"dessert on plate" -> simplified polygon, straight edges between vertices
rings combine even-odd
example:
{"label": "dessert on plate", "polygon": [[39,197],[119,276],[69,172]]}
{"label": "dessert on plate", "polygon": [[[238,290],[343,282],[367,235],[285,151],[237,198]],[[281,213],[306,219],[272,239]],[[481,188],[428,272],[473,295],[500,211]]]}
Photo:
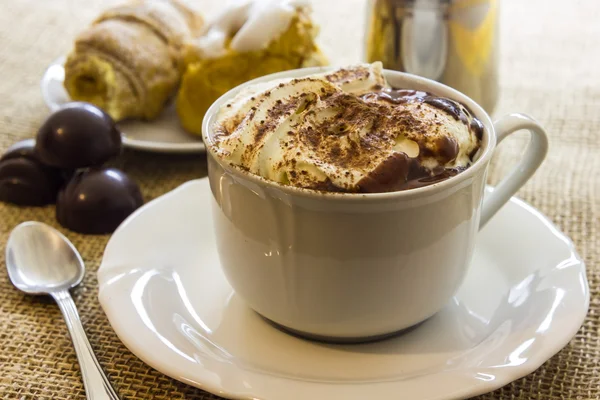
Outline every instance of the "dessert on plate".
{"label": "dessert on plate", "polygon": [[315,41],[318,31],[310,16],[310,8],[307,0],[242,0],[236,2],[215,18],[206,28],[202,35],[188,46],[186,54],[186,68],[177,97],[177,111],[183,127],[191,133],[200,134],[202,120],[205,112],[216,99],[227,91],[238,85],[254,78],[276,72],[304,67],[326,65],[327,60]]}
{"label": "dessert on plate", "polygon": [[65,72],[64,86],[72,100],[89,102],[105,110],[114,120],[119,121],[128,118],[137,118],[150,120],[158,116],[167,102],[176,91],[184,66],[184,55],[185,43],[200,33],[203,23],[202,17],[177,0],[135,0],[129,3],[106,10],[85,30],[77,37],[72,51],[68,56],[64,66]]}

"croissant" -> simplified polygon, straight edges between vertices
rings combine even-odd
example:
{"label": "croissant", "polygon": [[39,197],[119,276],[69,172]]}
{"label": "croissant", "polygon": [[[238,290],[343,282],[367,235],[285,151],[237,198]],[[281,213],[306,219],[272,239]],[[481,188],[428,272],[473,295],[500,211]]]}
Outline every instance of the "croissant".
{"label": "croissant", "polygon": [[65,76],[64,85],[72,100],[89,102],[103,109],[117,121],[129,118],[153,119],[158,116],[178,86],[184,66],[184,43],[199,32],[203,23],[202,17],[175,0],[140,0],[107,10],[77,37],[73,51],[68,55],[65,65]]}
{"label": "croissant", "polygon": [[229,48],[227,43],[231,43],[232,37],[227,38],[225,52],[217,57],[207,56],[193,42],[188,44],[185,62],[187,66],[177,95],[176,106],[181,125],[190,133],[200,134],[203,117],[210,105],[219,97],[232,88],[249,80],[272,73],[304,67],[327,65],[327,59],[315,42],[317,29],[311,20],[307,10],[300,8],[296,12],[289,25],[280,35],[272,40],[266,47],[261,49],[241,52]]}

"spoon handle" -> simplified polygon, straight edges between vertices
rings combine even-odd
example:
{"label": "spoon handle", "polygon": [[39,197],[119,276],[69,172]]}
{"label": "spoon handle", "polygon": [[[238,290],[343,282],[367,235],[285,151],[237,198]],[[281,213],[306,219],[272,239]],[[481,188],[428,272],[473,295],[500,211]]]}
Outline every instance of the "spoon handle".
{"label": "spoon handle", "polygon": [[65,320],[76,351],[88,400],[120,400],[101,368],[85,333],[77,310],[74,302],[68,290],[57,291],[51,294],[58,304]]}

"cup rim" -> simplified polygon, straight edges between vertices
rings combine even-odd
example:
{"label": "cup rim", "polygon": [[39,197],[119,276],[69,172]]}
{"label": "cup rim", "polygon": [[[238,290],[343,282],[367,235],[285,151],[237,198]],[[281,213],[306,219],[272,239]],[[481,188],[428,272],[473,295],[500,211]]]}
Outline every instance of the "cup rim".
{"label": "cup rim", "polygon": [[482,144],[478,158],[464,171],[454,176],[439,182],[422,187],[398,191],[369,193],[339,192],[330,192],[281,184],[267,179],[259,175],[246,171],[225,161],[216,154],[214,141],[211,136],[211,130],[220,107],[246,87],[255,84],[283,78],[293,78],[331,71],[344,66],[328,66],[295,69],[266,75],[246,82],[230,90],[218,98],[208,109],[203,119],[202,126],[202,139],[206,146],[207,154],[225,170],[237,177],[276,190],[282,191],[287,194],[302,197],[340,199],[349,201],[364,200],[381,200],[401,198],[405,199],[435,194],[458,185],[462,182],[472,178],[487,166],[497,142],[494,125],[488,113],[475,101],[461,92],[446,85],[430,79],[403,72],[386,69],[382,70],[385,77],[395,76],[402,80],[412,83],[413,87],[405,87],[413,90],[415,85],[421,88],[425,87],[428,92],[458,101],[467,106],[472,113],[482,122],[484,129]]}

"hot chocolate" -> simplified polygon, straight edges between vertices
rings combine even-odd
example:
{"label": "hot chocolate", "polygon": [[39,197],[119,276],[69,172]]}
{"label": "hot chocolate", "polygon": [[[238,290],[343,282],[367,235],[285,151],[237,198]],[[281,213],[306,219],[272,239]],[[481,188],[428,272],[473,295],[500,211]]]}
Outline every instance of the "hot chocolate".
{"label": "hot chocolate", "polygon": [[270,82],[248,87],[221,108],[215,124],[214,146],[217,154],[232,165],[276,182],[301,188],[340,192],[386,192],[410,189],[428,185],[450,178],[468,168],[479,149],[483,133],[483,126],[464,105],[450,99],[419,91],[390,88],[383,75],[380,62],[340,69],[333,72]]}

